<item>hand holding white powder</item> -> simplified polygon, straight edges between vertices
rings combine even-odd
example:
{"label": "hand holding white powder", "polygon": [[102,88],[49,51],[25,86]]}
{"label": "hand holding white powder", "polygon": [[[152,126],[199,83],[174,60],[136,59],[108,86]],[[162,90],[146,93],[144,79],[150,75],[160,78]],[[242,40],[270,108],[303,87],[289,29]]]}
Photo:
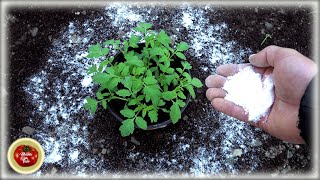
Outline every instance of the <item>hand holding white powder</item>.
{"label": "hand holding white powder", "polygon": [[268,112],[274,101],[274,86],[272,76],[268,75],[262,83],[262,75],[254,72],[252,66],[249,66],[239,71],[237,74],[228,77],[223,87],[223,88],[227,93],[224,99],[232,102],[237,105],[242,107],[246,112],[248,116],[249,121],[258,122],[260,118],[266,116]]}

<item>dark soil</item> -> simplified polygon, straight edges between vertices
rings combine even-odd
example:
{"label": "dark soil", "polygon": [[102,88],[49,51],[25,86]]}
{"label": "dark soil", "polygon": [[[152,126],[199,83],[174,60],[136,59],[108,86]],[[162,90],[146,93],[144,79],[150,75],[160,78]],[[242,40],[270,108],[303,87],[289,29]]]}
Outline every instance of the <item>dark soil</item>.
{"label": "dark soil", "polygon": [[[220,122],[228,119],[219,118],[220,114],[211,107],[205,96],[206,87],[197,90],[197,99],[190,102],[183,115],[185,119],[174,125],[170,124],[166,128],[149,131],[145,131],[137,129],[132,137],[121,138],[118,128],[120,124],[111,114],[100,107],[93,120],[87,120],[88,112],[82,111],[76,117],[82,126],[88,125],[90,151],[79,145],[82,153],[80,157],[91,157],[97,162],[93,167],[80,165],[84,159],[75,163],[63,161],[51,163],[44,163],[41,169],[41,174],[51,174],[55,168],[57,174],[64,173],[78,175],[78,166],[85,167],[84,172],[89,174],[94,173],[100,174],[117,173],[191,173],[189,169],[194,166],[194,158],[198,151],[199,147],[204,147],[211,152],[214,147],[222,148],[222,143],[226,135],[222,133],[212,142],[211,135],[218,131],[222,126]],[[21,137],[29,137],[41,140],[37,134],[37,132],[47,131],[49,133],[58,131],[58,127],[52,126],[42,130],[43,117],[37,114],[37,107],[23,89],[30,77],[45,68],[49,57],[53,56],[57,53],[61,56],[64,52],[53,52],[49,50],[57,39],[61,38],[61,31],[67,28],[71,20],[81,24],[91,18],[103,16],[104,8],[90,8],[86,7],[58,9],[52,8],[25,8],[11,7],[7,13],[8,35],[8,81],[9,89],[8,132],[7,136],[8,144]],[[311,44],[312,36],[312,9],[305,7],[230,7],[216,7],[205,11],[210,24],[224,23],[228,25],[227,32],[222,34],[225,41],[236,41],[233,51],[236,52],[242,49],[248,48],[256,52],[271,44],[293,48],[308,57],[312,58],[312,48]],[[311,153],[306,145],[297,146],[269,137],[263,140],[265,133],[247,125],[245,131],[250,131],[264,143],[255,147],[249,147],[247,151],[252,153],[233,159],[226,158],[225,154],[216,154],[214,161],[220,161],[222,169],[219,173],[235,174],[239,173],[252,174],[261,173],[274,174],[286,174],[309,173],[312,168]],[[154,28],[164,28],[170,34],[175,34],[176,30],[170,23],[172,17],[180,11],[174,7],[161,7],[153,9],[150,16],[158,16],[157,20],[153,20]],[[198,78],[204,83],[205,78],[213,73],[218,64],[212,64],[208,61],[201,61],[189,51],[186,55],[193,68],[191,72],[193,76]],[[121,34],[126,34],[118,27],[113,27],[105,15],[106,24],[102,24],[109,34],[107,35],[99,32],[101,36],[90,41],[90,44],[98,42],[100,38],[106,39],[109,37],[122,38]],[[189,42],[188,31],[185,27],[177,35],[177,40]],[[21,132],[24,126],[30,126],[36,129],[36,133],[30,136]],[[60,69],[53,68],[49,77],[57,77],[66,78]],[[177,147],[181,144],[190,144],[189,150],[178,152]],[[263,45],[260,44],[264,38],[266,33],[272,34],[272,38],[267,40]],[[53,94],[48,93],[48,102],[54,103],[55,99]],[[232,162],[235,172],[228,171],[227,164]],[[68,146],[62,152],[68,157]],[[176,164],[165,162],[173,159],[177,160]],[[203,71],[201,67],[207,67],[213,71]],[[50,81],[48,87],[53,87],[57,85]],[[294,152],[293,156],[288,158],[288,151]],[[61,134],[57,133],[53,137],[58,140]],[[32,32],[37,26],[37,33],[34,37]],[[253,167],[252,163],[258,159],[259,163]],[[101,149],[107,149],[107,153],[100,153]],[[139,8],[133,7],[132,9],[140,12]],[[204,156],[211,164],[209,157]],[[92,152],[95,148],[100,152]],[[136,153],[136,157],[128,156]],[[204,126],[204,133],[200,130]],[[64,120],[58,117],[59,122]],[[164,162],[159,160],[164,157]],[[103,138],[105,143],[100,142]],[[8,171],[13,172],[9,167]],[[142,9],[141,12],[147,11]]]}

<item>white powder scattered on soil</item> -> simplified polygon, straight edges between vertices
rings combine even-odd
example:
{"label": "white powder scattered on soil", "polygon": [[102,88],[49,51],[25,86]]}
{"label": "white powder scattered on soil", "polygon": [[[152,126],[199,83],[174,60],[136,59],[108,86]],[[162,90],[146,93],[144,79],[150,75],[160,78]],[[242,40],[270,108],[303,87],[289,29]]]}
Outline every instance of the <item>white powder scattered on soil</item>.
{"label": "white powder scattered on soil", "polygon": [[272,75],[267,75],[262,82],[262,75],[254,72],[252,66],[248,66],[241,70],[233,76],[229,76],[223,87],[227,92],[225,99],[230,101],[244,108],[244,109],[248,115],[248,119],[255,122],[259,121],[261,117],[263,117],[267,115],[271,106],[272,106],[274,99],[274,86],[272,78]]}
{"label": "white powder scattered on soil", "polygon": [[[165,24],[176,29],[174,38],[179,37],[185,25],[188,31],[185,40],[191,46],[187,54],[200,63],[209,64],[209,67],[203,66],[197,70],[207,73],[214,72],[216,66],[229,63],[243,63],[245,55],[252,53],[250,49],[240,48],[235,51],[234,47],[237,43],[233,41],[225,41],[222,35],[228,31],[228,25],[224,23],[210,24],[208,16],[214,14],[214,9],[208,6],[202,7],[180,6],[174,14],[169,15],[170,19],[159,19],[157,13],[162,14],[161,8],[144,6],[132,6],[124,4],[114,4],[105,8],[105,14],[86,21],[82,24],[76,21],[70,23],[61,36],[53,45],[51,51],[55,52],[48,60],[47,66],[30,78],[24,89],[31,97],[32,105],[40,110],[34,112],[36,117],[43,117],[42,123],[38,128],[36,138],[42,143],[46,156],[45,163],[54,163],[63,169],[68,168],[70,174],[78,176],[84,176],[94,171],[102,175],[110,171],[108,164],[108,157],[114,154],[105,155],[103,159],[95,154],[90,154],[92,145],[88,138],[89,136],[88,125],[93,118],[88,111],[84,111],[83,106],[85,97],[92,94],[92,88],[91,80],[85,75],[88,67],[101,61],[100,59],[85,59],[85,52],[88,46],[98,40],[113,39],[112,32],[106,32],[105,27],[111,24],[115,31],[120,30],[126,33],[123,38],[128,38],[136,24],[141,21],[152,22],[167,21]],[[247,147],[256,136],[249,125],[221,113],[216,114],[210,103],[203,103],[203,107],[197,111],[201,116],[188,119],[188,126],[195,128],[192,133],[197,134],[197,138],[188,136],[189,131],[178,132],[172,135],[172,139],[177,143],[172,145],[173,149],[171,152],[163,151],[148,153],[135,150],[128,151],[125,163],[138,166],[137,162],[141,162],[141,166],[145,167],[145,173],[159,174],[165,176],[178,172],[185,171],[192,176],[215,175],[224,172],[235,174],[240,172],[239,166],[234,166],[234,161],[241,161],[241,159],[233,159],[232,152],[236,149],[241,148],[243,154],[242,159],[246,166],[250,167],[249,171],[254,171],[260,161],[256,153],[258,148]],[[53,71],[61,70],[61,75],[56,77]],[[212,128],[213,123],[218,123],[219,129]],[[74,39],[84,39],[81,41],[74,43]],[[112,172],[115,178],[118,172]],[[85,119],[78,119],[79,115]],[[41,170],[36,174],[42,174]],[[245,162],[247,157],[251,158]]]}

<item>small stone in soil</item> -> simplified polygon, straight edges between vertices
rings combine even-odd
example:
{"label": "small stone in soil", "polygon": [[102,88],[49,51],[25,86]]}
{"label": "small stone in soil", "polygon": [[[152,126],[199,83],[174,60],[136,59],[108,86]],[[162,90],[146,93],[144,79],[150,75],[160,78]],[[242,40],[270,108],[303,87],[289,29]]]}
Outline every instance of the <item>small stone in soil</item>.
{"label": "small stone in soil", "polygon": [[185,121],[189,118],[188,117],[186,114],[183,118],[184,122]]}
{"label": "small stone in soil", "polygon": [[239,156],[239,158],[242,154],[242,149],[235,149],[232,154],[233,157]]}
{"label": "small stone in soil", "polygon": [[22,130],[22,132],[28,135],[32,135],[34,133],[35,129],[29,126],[25,126]]}
{"label": "small stone in soil", "polygon": [[137,145],[140,145],[140,142],[138,141],[133,137],[131,137],[131,142]]}
{"label": "small stone in soil", "polygon": [[293,153],[292,152],[288,150],[287,153],[287,159],[289,159],[289,158],[293,157]]}
{"label": "small stone in soil", "polygon": [[105,149],[102,149],[101,154],[106,154],[107,153],[107,149],[103,148]]}

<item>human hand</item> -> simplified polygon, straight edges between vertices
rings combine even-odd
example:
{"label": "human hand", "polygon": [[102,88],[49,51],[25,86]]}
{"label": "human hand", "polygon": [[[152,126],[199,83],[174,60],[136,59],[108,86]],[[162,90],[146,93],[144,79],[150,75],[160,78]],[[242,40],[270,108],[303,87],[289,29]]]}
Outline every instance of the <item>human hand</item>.
{"label": "human hand", "polygon": [[300,135],[300,130],[297,128],[299,119],[298,117],[300,104],[301,99],[308,85],[317,72],[316,64],[311,60],[298,52],[292,49],[275,46],[269,46],[258,53],[249,57],[249,61],[254,67],[254,71],[261,74],[264,77],[271,74],[274,82],[275,99],[269,114],[265,117],[263,117],[256,123],[248,120],[248,116],[243,108],[231,102],[224,99],[226,92],[222,88],[228,76],[231,76],[235,74],[241,69],[251,64],[233,64],[221,65],[216,69],[217,74],[207,77],[206,82],[207,89],[206,96],[215,109],[261,129],[273,136],[291,143],[301,144],[305,143],[303,139]]}

